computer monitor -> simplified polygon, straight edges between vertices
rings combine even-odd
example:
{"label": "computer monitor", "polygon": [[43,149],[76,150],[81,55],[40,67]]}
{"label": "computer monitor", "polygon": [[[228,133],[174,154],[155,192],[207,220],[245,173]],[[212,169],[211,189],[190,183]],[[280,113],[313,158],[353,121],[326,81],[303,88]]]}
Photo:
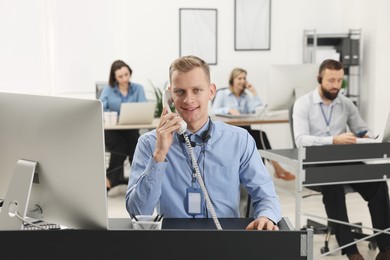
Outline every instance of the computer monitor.
{"label": "computer monitor", "polygon": [[102,105],[99,100],[91,100],[22,94],[0,93],[0,198],[5,199],[0,214],[0,230],[11,229],[23,229],[23,222],[12,214],[16,212],[23,218],[30,217],[74,229],[107,229],[107,203],[105,177],[105,159]]}
{"label": "computer monitor", "polygon": [[287,64],[282,65],[271,65],[269,72],[269,82],[267,104],[267,111],[284,110],[288,109],[294,100],[294,98],[306,93],[314,89],[318,85],[317,78],[319,66],[318,64]]}

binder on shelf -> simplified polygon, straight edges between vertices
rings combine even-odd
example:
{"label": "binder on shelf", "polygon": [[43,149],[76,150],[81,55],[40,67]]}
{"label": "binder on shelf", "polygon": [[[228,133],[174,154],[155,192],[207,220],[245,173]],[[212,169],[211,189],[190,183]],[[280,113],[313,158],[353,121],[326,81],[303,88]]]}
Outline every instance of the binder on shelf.
{"label": "binder on shelf", "polygon": [[346,38],[341,41],[341,45],[340,47],[341,51],[340,51],[342,55],[341,56],[341,62],[342,62],[344,66],[350,66],[351,64],[351,40],[348,38]]}
{"label": "binder on shelf", "polygon": [[350,52],[351,56],[350,65],[359,65],[359,39],[351,39],[350,42]]}

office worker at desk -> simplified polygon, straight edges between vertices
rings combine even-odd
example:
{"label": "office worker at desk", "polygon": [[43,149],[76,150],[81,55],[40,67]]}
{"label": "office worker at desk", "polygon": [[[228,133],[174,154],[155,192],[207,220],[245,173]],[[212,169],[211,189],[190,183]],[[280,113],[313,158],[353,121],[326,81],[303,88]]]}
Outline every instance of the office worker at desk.
{"label": "office worker at desk", "polygon": [[[296,100],[293,109],[293,121],[295,141],[298,147],[317,145],[344,144],[352,144],[356,143],[357,138],[355,134],[362,130],[368,130],[367,124],[362,119],[356,107],[351,100],[339,93],[344,75],[343,66],[340,62],[333,60],[326,60],[320,65],[318,78],[319,86],[312,91]],[[390,228],[390,207],[387,182],[370,182],[368,183],[360,183],[350,184],[355,191],[359,192],[363,199],[367,201],[372,220],[373,228],[383,229]],[[348,222],[348,218],[345,197],[344,189],[342,185],[328,185],[320,187],[327,215],[330,218]],[[339,246],[345,245],[354,241],[350,227],[339,224],[332,224]],[[380,250],[376,260],[390,259],[390,235],[382,235],[376,237],[377,243]],[[356,244],[343,249],[343,254],[345,254],[351,259],[364,259],[359,253]],[[369,137],[371,133],[369,130],[365,137]],[[351,132],[347,131],[348,126]]]}
{"label": "office worker at desk", "polygon": [[[241,68],[234,68],[231,72],[229,79],[229,88],[218,90],[212,105],[213,113],[218,114],[228,114],[235,115],[255,113],[256,107],[263,105],[263,104],[257,92],[255,87],[246,80],[247,75],[247,71]],[[263,131],[254,130],[249,126],[241,126],[245,129],[252,135],[256,142],[257,149],[271,149],[271,147],[267,134]],[[275,170],[275,176],[284,180],[294,180],[295,176],[291,173],[283,168],[277,161],[270,161]],[[245,92],[250,91],[251,95]]]}
{"label": "office worker at desk", "polygon": [[[120,60],[117,60],[112,63],[109,76],[109,85],[104,87],[99,98],[103,102],[103,111],[116,111],[119,115],[120,111],[121,103],[130,102],[147,102],[143,86],[139,84],[130,81],[132,74],[132,69],[124,62]],[[118,185],[128,183],[124,176],[123,169],[123,165],[128,155],[130,162],[132,161],[134,152],[139,136],[139,132],[138,128],[133,130],[105,130],[105,142],[106,146],[110,152],[110,159],[106,174],[107,178],[106,181],[108,190]]]}
{"label": "office worker at desk", "polygon": [[194,169],[188,155],[187,148],[177,132],[180,127],[180,121],[184,120],[187,124],[186,132],[191,138],[195,155],[199,166],[200,172],[215,210],[217,217],[239,217],[240,182],[246,187],[252,199],[255,219],[248,225],[247,229],[257,229],[278,230],[276,224],[281,218],[281,212],[279,200],[274,188],[273,182],[262,161],[252,137],[244,129],[226,124],[218,121],[212,121],[208,115],[208,102],[215,96],[216,86],[210,82],[210,71],[208,65],[200,58],[193,56],[185,56],[174,60],[169,69],[170,79],[170,90],[177,113],[170,113],[164,108],[159,125],[156,130],[143,134],[139,139],[134,156],[126,199],[126,206],[129,213],[138,214],[152,214],[155,207],[159,213],[167,217],[208,218],[210,215],[203,199],[199,203],[199,214],[188,212],[186,205],[190,199],[187,195],[188,190],[199,190],[199,184],[193,176]]}

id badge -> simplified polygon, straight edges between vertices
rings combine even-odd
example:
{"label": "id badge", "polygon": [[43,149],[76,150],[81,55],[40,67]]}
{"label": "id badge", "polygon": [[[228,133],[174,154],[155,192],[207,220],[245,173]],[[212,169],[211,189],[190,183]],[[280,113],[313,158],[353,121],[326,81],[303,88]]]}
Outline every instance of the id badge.
{"label": "id badge", "polygon": [[199,188],[187,188],[186,200],[186,208],[187,214],[194,216],[199,215],[203,215],[203,194]]}

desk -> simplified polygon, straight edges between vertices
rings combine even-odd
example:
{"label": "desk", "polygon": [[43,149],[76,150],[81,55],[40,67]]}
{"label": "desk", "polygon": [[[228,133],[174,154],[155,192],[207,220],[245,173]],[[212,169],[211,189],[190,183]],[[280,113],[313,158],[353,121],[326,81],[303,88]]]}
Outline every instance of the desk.
{"label": "desk", "polygon": [[[0,237],[3,249],[1,253],[3,259],[25,259],[30,258],[34,259],[39,256],[39,259],[81,259],[76,255],[81,255],[88,259],[164,259],[175,260],[192,259],[196,260],[203,259],[243,259],[247,260],[256,259],[287,259],[291,260],[312,259],[313,231],[290,230],[291,226],[284,218],[279,224],[281,231],[246,231],[241,229],[252,219],[220,219],[221,225],[227,228],[221,231],[214,228],[212,219],[164,219],[163,230],[129,230],[130,219],[109,219],[110,226],[115,226],[115,230],[70,230],[48,231],[0,231]],[[186,229],[190,226],[195,226],[197,229]],[[284,247],[280,251],[280,245]],[[13,252],[11,248],[17,248]]]}
{"label": "desk", "polygon": [[[296,201],[295,210],[295,228],[300,227],[300,216],[306,214],[301,211],[301,205],[302,191],[303,187],[336,184],[342,184],[366,182],[386,181],[390,176],[390,165],[389,161],[390,149],[390,143],[373,143],[369,144],[336,145],[314,146],[296,149],[264,150],[259,150],[262,157],[268,159],[288,164],[295,168],[297,175],[295,186],[295,197]],[[352,165],[342,164],[348,162],[363,162],[366,164]],[[311,165],[315,166],[309,168],[304,168]],[[315,167],[319,165],[322,167]]]}
{"label": "desk", "polygon": [[160,118],[154,118],[151,124],[142,124],[124,125],[116,125],[104,126],[104,130],[123,130],[140,129],[156,129],[160,121]]}
{"label": "desk", "polygon": [[[219,116],[211,116],[212,120],[225,122],[225,123],[238,126],[244,126],[256,124],[270,124],[287,123],[290,121],[284,115],[280,116],[279,114],[275,116],[263,117],[257,117],[235,118],[231,118]],[[150,124],[125,125],[119,125],[105,126],[104,129],[107,130],[118,130],[141,129],[156,129],[160,121],[160,118],[154,118],[152,123]]]}
{"label": "desk", "polygon": [[228,124],[229,124],[237,126],[244,126],[258,124],[272,124],[283,123],[287,123],[290,121],[286,118],[278,116],[272,117],[257,117],[237,118],[231,118],[219,116],[212,116],[211,118],[216,121],[222,121]]}

